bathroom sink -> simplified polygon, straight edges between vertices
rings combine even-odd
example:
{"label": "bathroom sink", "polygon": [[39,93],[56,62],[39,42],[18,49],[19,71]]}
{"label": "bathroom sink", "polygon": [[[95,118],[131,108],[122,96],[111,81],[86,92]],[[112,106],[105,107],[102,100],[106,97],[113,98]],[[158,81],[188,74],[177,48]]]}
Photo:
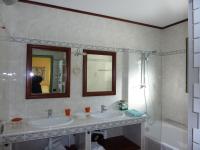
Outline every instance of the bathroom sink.
{"label": "bathroom sink", "polygon": [[50,127],[55,127],[60,126],[67,125],[73,122],[73,119],[68,117],[55,117],[51,118],[47,118],[35,120],[29,121],[29,124],[35,127],[43,128]]}
{"label": "bathroom sink", "polygon": [[103,111],[105,112],[100,112],[92,113],[91,116],[95,118],[104,119],[112,118],[119,117],[123,117],[126,115],[122,112],[118,111]]}

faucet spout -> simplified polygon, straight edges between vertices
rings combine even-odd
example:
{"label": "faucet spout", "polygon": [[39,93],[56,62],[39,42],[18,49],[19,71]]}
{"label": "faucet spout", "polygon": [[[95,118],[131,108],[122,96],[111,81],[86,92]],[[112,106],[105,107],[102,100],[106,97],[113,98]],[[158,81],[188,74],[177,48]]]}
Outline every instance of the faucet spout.
{"label": "faucet spout", "polygon": [[101,113],[102,113],[107,110],[106,106],[105,105],[101,105]]}
{"label": "faucet spout", "polygon": [[49,109],[47,110],[48,114],[48,118],[52,118],[53,114],[53,110],[51,109]]}

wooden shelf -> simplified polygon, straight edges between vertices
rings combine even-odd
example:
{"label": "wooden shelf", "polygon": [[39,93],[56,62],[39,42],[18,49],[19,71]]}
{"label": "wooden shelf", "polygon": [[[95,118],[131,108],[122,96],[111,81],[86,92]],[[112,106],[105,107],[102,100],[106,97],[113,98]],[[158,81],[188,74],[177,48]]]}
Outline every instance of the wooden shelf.
{"label": "wooden shelf", "polygon": [[106,149],[104,150],[140,150],[140,146],[139,146],[123,136],[119,136],[115,137],[109,138],[98,143],[101,145]]}

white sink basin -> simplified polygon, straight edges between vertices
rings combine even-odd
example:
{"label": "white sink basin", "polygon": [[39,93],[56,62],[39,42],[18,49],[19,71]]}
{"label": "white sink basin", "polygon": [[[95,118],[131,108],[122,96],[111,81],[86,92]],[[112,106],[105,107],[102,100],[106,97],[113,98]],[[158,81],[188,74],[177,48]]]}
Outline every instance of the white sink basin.
{"label": "white sink basin", "polygon": [[122,112],[118,111],[103,111],[105,112],[100,113],[102,112],[92,113],[91,115],[92,117],[101,119],[105,119],[119,117],[123,117],[126,115]]}
{"label": "white sink basin", "polygon": [[55,117],[51,118],[47,118],[35,120],[29,121],[29,124],[36,127],[42,128],[51,127],[55,127],[60,126],[67,125],[73,122],[73,119],[68,117]]}

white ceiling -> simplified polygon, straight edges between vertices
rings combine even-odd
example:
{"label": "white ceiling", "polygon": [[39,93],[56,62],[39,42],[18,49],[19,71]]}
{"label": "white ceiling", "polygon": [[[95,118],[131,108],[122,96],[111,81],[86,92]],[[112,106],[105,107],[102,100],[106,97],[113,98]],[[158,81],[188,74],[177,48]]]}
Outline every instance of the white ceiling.
{"label": "white ceiling", "polygon": [[33,0],[31,1],[36,1],[38,2],[51,4],[64,7],[71,8],[79,10],[86,11],[99,14],[115,17],[129,20],[144,23],[153,25],[161,27],[177,22],[183,20],[187,18],[187,12],[188,0]]}

